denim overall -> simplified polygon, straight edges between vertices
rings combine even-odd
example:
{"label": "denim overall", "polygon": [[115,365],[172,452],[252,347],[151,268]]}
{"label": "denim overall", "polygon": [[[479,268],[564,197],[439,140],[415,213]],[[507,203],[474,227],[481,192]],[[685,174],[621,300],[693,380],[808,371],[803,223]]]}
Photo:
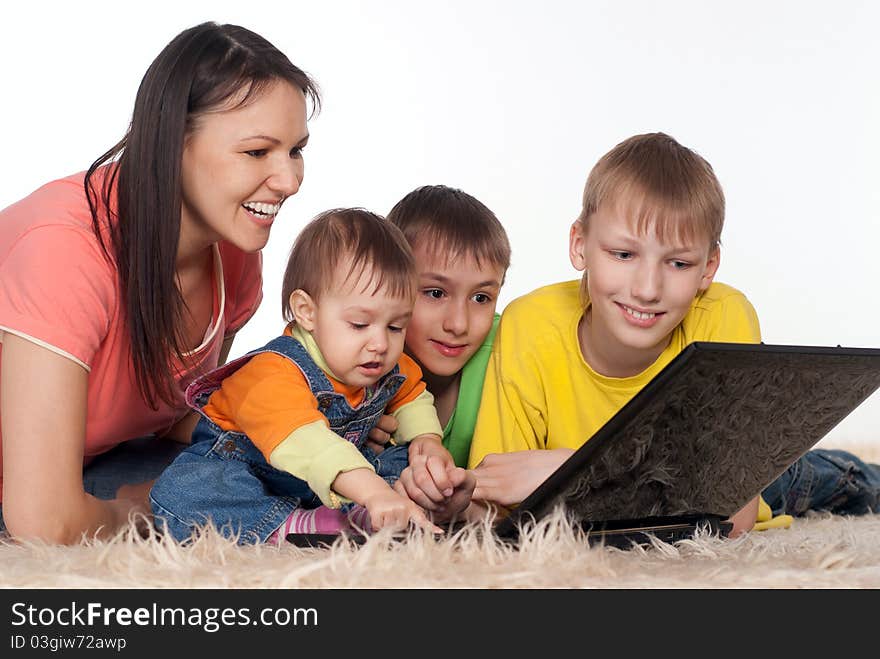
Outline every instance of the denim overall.
{"label": "denim overall", "polygon": [[408,446],[392,446],[377,456],[366,444],[366,438],[405,379],[397,365],[374,385],[366,389],[364,399],[355,409],[350,406],[343,395],[335,392],[329,379],[309,355],[300,342],[290,336],[279,336],[266,345],[196,379],[186,390],[186,402],[202,414],[192,436],[192,443],[160,476],[150,493],[150,501],[158,529],[168,531],[178,542],[188,539],[197,526],[212,522],[225,537],[237,537],[239,545],[264,542],[296,508],[314,508],[323,504],[305,481],[271,466],[245,434],[222,429],[211,421],[202,410],[210,395],[219,388],[221,383],[257,354],[271,352],[290,359],[302,372],[318,402],[318,409],[328,420],[331,430],[355,445],[386,482],[393,484],[408,463]]}

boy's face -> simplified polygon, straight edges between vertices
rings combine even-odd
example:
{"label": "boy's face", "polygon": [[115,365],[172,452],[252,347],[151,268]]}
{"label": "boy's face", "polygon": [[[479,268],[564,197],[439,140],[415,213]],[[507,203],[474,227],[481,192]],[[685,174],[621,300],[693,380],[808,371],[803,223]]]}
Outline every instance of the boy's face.
{"label": "boy's face", "polygon": [[418,292],[412,318],[406,333],[406,352],[417,361],[428,376],[448,377],[457,374],[482,344],[490,330],[505,269],[483,261],[480,266],[470,254],[448,262],[443,255],[418,243],[413,251],[419,276]]}
{"label": "boy's face", "polygon": [[689,244],[672,244],[660,240],[650,224],[646,235],[639,235],[630,219],[615,206],[601,207],[589,220],[585,232],[579,223],[573,225],[570,236],[570,258],[576,269],[587,271],[587,287],[591,305],[579,329],[580,348],[586,360],[597,372],[613,377],[627,377],[637,374],[652,364],[668,344],[671,334],[687,314],[696,295],[710,285],[719,265],[720,256],[717,248],[710,250],[707,239],[698,239]]}
{"label": "boy's face", "polygon": [[349,265],[342,262],[332,286],[315,301],[300,290],[291,295],[290,304],[297,322],[312,334],[331,371],[344,383],[350,386],[365,387],[373,384],[392,369],[399,359],[403,350],[405,331],[412,313],[413,305],[412,300],[391,296],[384,287],[374,293],[373,272],[368,268],[358,277],[345,282],[344,277]]}

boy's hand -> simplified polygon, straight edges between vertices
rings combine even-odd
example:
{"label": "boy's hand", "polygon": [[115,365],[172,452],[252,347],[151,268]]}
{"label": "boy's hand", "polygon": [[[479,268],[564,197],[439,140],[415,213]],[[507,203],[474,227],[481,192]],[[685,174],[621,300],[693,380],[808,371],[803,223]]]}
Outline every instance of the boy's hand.
{"label": "boy's hand", "polygon": [[441,437],[434,435],[423,435],[413,439],[409,448],[409,466],[404,470],[394,488],[408,497],[432,514],[432,518],[445,521],[457,515],[469,506],[476,482],[473,474],[462,468],[455,466],[452,456],[442,445]]}
{"label": "boy's hand", "polygon": [[367,444],[377,455],[383,452],[393,433],[396,432],[399,426],[397,419],[390,415],[382,415],[376,425],[370,431],[367,438]]}
{"label": "boy's hand", "polygon": [[749,531],[754,527],[759,507],[759,497],[756,497],[748,503],[728,520],[733,523],[733,527],[728,534],[731,539]]}
{"label": "boy's hand", "polygon": [[473,471],[478,483],[473,493],[473,499],[489,501],[507,507],[519,504],[528,496],[575,452],[571,449],[549,449],[516,451],[502,454],[488,454]]}
{"label": "boy's hand", "polygon": [[408,496],[428,510],[435,510],[437,505],[445,503],[453,494],[457,484],[450,475],[456,468],[451,454],[442,445],[442,439],[437,435],[428,434],[418,436],[411,441],[408,451],[409,466],[403,473],[410,472],[404,483]]}
{"label": "boy's hand", "polygon": [[422,507],[431,511],[431,518],[436,521],[444,522],[460,516],[468,509],[472,502],[473,491],[476,484],[476,479],[472,472],[459,467],[454,467],[446,473],[453,486],[453,493],[442,502],[438,504],[426,498],[421,489],[412,484],[413,472],[411,467],[407,467],[401,475],[400,479],[395,483],[395,490],[401,494],[411,498],[417,497],[416,502],[422,501],[426,502]]}

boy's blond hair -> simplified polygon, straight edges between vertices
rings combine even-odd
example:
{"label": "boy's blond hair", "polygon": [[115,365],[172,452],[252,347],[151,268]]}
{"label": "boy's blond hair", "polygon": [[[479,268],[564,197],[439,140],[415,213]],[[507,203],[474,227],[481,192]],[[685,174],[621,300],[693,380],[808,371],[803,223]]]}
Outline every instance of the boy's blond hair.
{"label": "boy's blond hair", "polygon": [[494,213],[480,201],[461,190],[443,185],[427,185],[414,190],[398,201],[387,216],[388,221],[399,227],[413,249],[421,245],[430,245],[435,254],[445,254],[448,262],[463,256],[472,256],[480,268],[485,261],[506,271],[510,264],[511,249],[506,232]]}
{"label": "boy's blond hair", "polygon": [[341,263],[347,264],[349,269],[341,283],[355,281],[365,272],[371,272],[372,295],[384,288],[392,297],[414,300],[416,295],[417,273],[411,250],[401,231],[381,216],[361,208],[336,208],[319,214],[305,226],[298,236],[291,250],[282,285],[282,313],[286,321],[293,321],[293,315],[289,305],[290,295],[300,288],[316,301],[333,285]]}
{"label": "boy's blond hair", "polygon": [[643,235],[651,225],[664,243],[685,244],[706,238],[710,251],[719,246],[725,211],[724,194],[710,164],[694,151],[685,147],[668,135],[660,132],[633,136],[622,142],[600,158],[589,174],[583,196],[583,207],[578,219],[582,231],[587,231],[589,219],[600,207],[613,206],[635,224],[636,231]]}

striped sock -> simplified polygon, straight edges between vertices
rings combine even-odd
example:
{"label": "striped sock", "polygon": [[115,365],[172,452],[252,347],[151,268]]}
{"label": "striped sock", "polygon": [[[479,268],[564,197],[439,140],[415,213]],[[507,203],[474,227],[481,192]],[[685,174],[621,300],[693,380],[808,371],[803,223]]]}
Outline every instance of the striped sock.
{"label": "striped sock", "polygon": [[286,520],[267,538],[267,543],[278,544],[284,541],[288,533],[313,533],[334,534],[339,533],[349,527],[348,518],[342,511],[322,506],[312,509],[294,509]]}
{"label": "striped sock", "polygon": [[366,508],[360,505],[354,505],[348,513],[348,523],[354,528],[363,531],[363,533],[368,534],[372,533],[372,526],[369,514]]}

